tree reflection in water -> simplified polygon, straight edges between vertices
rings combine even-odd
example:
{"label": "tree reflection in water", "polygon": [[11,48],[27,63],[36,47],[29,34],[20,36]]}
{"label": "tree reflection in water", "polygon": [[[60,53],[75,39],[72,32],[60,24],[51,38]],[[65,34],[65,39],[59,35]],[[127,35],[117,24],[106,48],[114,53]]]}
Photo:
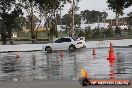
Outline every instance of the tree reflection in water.
{"label": "tree reflection in water", "polygon": [[125,73],[125,70],[124,65],[125,65],[124,61],[124,57],[122,53],[121,52],[117,52],[116,63],[116,70],[118,74],[123,73]]}

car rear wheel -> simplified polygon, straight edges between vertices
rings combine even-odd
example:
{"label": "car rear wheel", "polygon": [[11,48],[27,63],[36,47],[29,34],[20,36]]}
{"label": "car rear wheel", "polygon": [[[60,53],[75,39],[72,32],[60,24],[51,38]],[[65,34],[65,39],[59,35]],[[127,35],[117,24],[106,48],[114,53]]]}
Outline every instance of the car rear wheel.
{"label": "car rear wheel", "polygon": [[70,45],[69,48],[70,51],[75,51],[76,49],[75,45]]}
{"label": "car rear wheel", "polygon": [[52,51],[52,48],[50,46],[46,46],[45,51],[50,52]]}
{"label": "car rear wheel", "polygon": [[83,48],[86,48],[85,44],[84,46],[83,44]]}

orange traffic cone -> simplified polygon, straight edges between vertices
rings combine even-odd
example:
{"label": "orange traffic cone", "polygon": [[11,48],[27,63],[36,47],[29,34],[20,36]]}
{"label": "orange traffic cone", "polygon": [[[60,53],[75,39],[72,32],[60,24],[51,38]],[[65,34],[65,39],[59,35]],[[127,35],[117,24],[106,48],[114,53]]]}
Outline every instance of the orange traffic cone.
{"label": "orange traffic cone", "polygon": [[96,55],[95,51],[95,48],[93,48],[93,54],[92,52],[93,57],[94,59]]}
{"label": "orange traffic cone", "polygon": [[110,44],[109,55],[108,59],[110,63],[114,63],[115,59],[114,51],[112,45],[111,41]]}
{"label": "orange traffic cone", "polygon": [[95,56],[96,55],[95,50],[95,48],[93,48],[93,51],[92,55]]}
{"label": "orange traffic cone", "polygon": [[59,57],[60,55],[61,59],[61,61],[64,57],[64,53],[62,49],[61,49]]}
{"label": "orange traffic cone", "polygon": [[20,58],[19,52],[18,54],[17,52],[16,58]]}

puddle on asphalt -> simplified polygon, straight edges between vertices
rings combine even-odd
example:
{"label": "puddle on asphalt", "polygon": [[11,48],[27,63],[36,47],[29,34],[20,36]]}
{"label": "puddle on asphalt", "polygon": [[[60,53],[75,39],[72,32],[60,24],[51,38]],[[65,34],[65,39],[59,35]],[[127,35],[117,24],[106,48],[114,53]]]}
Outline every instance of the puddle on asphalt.
{"label": "puddle on asphalt", "polygon": [[132,52],[132,48],[122,48],[116,48],[115,51],[116,63],[112,68],[109,64],[108,59],[107,61],[108,52],[108,48],[104,48],[102,49],[96,49],[96,55],[94,58],[92,55],[92,49],[87,49],[77,50],[76,52],[72,52],[64,51],[64,58],[61,58],[60,56],[60,52],[58,51],[50,53],[44,53],[40,51],[36,52],[19,52],[19,58],[17,58],[17,52],[9,53],[1,53],[0,64],[0,80],[11,81],[24,81],[43,80],[78,80],[81,75],[81,70],[83,66],[88,72],[90,78],[94,78],[94,79],[98,78],[100,79],[119,78],[132,78],[132,58],[131,60],[132,54],[129,54]]}

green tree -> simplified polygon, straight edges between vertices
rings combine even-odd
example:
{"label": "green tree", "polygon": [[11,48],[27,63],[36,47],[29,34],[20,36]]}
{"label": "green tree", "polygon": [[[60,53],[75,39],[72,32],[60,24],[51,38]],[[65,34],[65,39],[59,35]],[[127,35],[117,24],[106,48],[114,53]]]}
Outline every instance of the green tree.
{"label": "green tree", "polygon": [[109,27],[110,28],[106,29],[105,36],[108,37],[112,37],[114,32],[113,28]]}
{"label": "green tree", "polygon": [[114,10],[112,11],[116,13],[116,27],[115,32],[116,34],[121,33],[120,29],[118,27],[118,19],[120,15],[123,15],[123,11],[126,7],[127,8],[132,5],[132,0],[107,0],[108,5],[109,9]]}
{"label": "green tree", "polygon": [[68,14],[66,14],[62,17],[61,21],[62,19],[62,24],[65,25],[70,26],[72,22],[72,18],[71,20],[72,16]]}
{"label": "green tree", "polygon": [[[57,28],[57,18],[56,20],[57,13],[61,5],[60,3],[62,2],[64,5],[66,2],[70,2],[70,0],[36,0],[36,2],[38,5],[39,10],[44,17],[45,17],[45,23],[46,21],[45,25],[47,30],[48,28],[48,21],[51,22],[50,25],[52,22],[51,30],[50,28],[50,33],[47,34],[51,36],[48,37],[51,39],[54,33],[56,36],[57,37],[58,37]],[[49,16],[50,19],[48,19]]]}
{"label": "green tree", "polygon": [[36,38],[35,35],[36,37],[35,33],[33,21],[35,19],[33,19],[35,11],[36,13],[37,11],[38,10],[33,9],[37,7],[37,3],[35,2],[38,0],[19,0],[21,5],[26,11],[28,15],[28,18],[30,19],[28,19],[30,23],[31,34],[32,42],[34,45],[36,42]]}
{"label": "green tree", "polygon": [[6,15],[7,11],[10,11],[11,9],[12,4],[16,3],[15,2],[15,0],[10,1],[12,0],[0,0],[0,10],[1,24],[2,25],[1,32],[1,38],[3,42],[3,44],[6,44],[7,38],[7,29],[5,24],[6,20]]}
{"label": "green tree", "polygon": [[[17,5],[15,0],[0,0],[0,15],[2,27],[1,32],[2,30],[1,37],[1,38],[3,42],[3,44],[6,44],[7,38],[8,36],[9,38],[9,39],[11,42],[12,30],[14,28],[15,18],[19,16],[21,13],[22,15],[22,10],[17,6],[19,5]],[[14,5],[15,7],[15,9],[11,9]]]}
{"label": "green tree", "polygon": [[78,33],[78,37],[80,37],[84,36],[84,31],[83,30],[79,30]]}
{"label": "green tree", "polygon": [[69,32],[69,36],[72,37],[76,37],[75,34],[76,36],[75,23],[75,15],[77,10],[79,10],[79,7],[77,6],[79,1],[81,0],[72,0],[71,7],[69,10],[69,14],[73,15],[72,16],[72,24]]}
{"label": "green tree", "polygon": [[[69,26],[70,27],[72,23],[72,15],[70,14],[65,14],[62,18],[62,24],[65,25]],[[80,25],[81,23],[81,18],[79,14],[75,14],[74,23],[76,25]]]}
{"label": "green tree", "polygon": [[126,1],[124,7],[127,8],[131,6],[132,4],[132,0],[124,0]]}
{"label": "green tree", "polygon": [[107,18],[108,14],[105,12],[101,12],[93,10],[92,11],[86,10],[82,11],[81,10],[81,15],[82,19],[86,21],[86,23],[93,23],[98,22],[98,17],[101,19],[99,19],[101,22],[105,19],[103,18]]}
{"label": "green tree", "polygon": [[31,25],[32,25],[32,28],[35,29],[37,25],[37,22],[40,20],[34,15],[33,14],[32,20],[32,24],[31,23],[30,20],[30,16],[27,16],[26,20],[27,18],[26,23],[26,28],[30,29],[31,27]]}
{"label": "green tree", "polygon": [[92,34],[93,32],[92,37],[95,38],[99,38],[101,33],[101,32],[99,28],[96,28],[92,30]]}
{"label": "green tree", "polygon": [[15,31],[23,30],[22,29],[22,27],[26,27],[26,25],[27,21],[25,17],[21,16],[22,17],[17,17],[15,20]]}
{"label": "green tree", "polygon": [[92,35],[92,31],[90,27],[86,27],[85,30],[85,35],[86,39],[91,39]]}
{"label": "green tree", "polygon": [[115,32],[116,35],[120,35],[121,33],[121,29],[118,27],[116,27]]}
{"label": "green tree", "polygon": [[[17,7],[13,10],[15,11],[13,11],[9,14],[8,12],[6,15],[5,21],[6,20],[5,24],[7,29],[8,35],[9,40],[12,41],[11,36],[12,38],[12,33],[13,29],[15,29],[16,20],[15,19],[21,15],[23,14],[21,9]],[[11,41],[10,43],[12,43]]]}
{"label": "green tree", "polygon": [[[61,21],[63,25],[65,25],[69,28],[68,32],[69,30],[69,36],[73,36],[71,34],[72,23],[73,25],[72,21],[73,23],[72,18],[72,14],[65,14],[62,18],[61,20],[63,21]],[[81,23],[81,18],[79,14],[74,14],[74,24],[76,29],[78,28],[76,27],[79,27]],[[74,30],[75,33],[77,33],[77,31],[78,30]]]}
{"label": "green tree", "polygon": [[129,27],[127,28],[132,29],[132,13],[131,11],[128,15],[128,21]]}
{"label": "green tree", "polygon": [[120,17],[118,16],[123,15],[124,5],[126,2],[126,0],[109,0],[107,1],[109,9],[114,10],[112,11],[116,13],[116,17]]}

